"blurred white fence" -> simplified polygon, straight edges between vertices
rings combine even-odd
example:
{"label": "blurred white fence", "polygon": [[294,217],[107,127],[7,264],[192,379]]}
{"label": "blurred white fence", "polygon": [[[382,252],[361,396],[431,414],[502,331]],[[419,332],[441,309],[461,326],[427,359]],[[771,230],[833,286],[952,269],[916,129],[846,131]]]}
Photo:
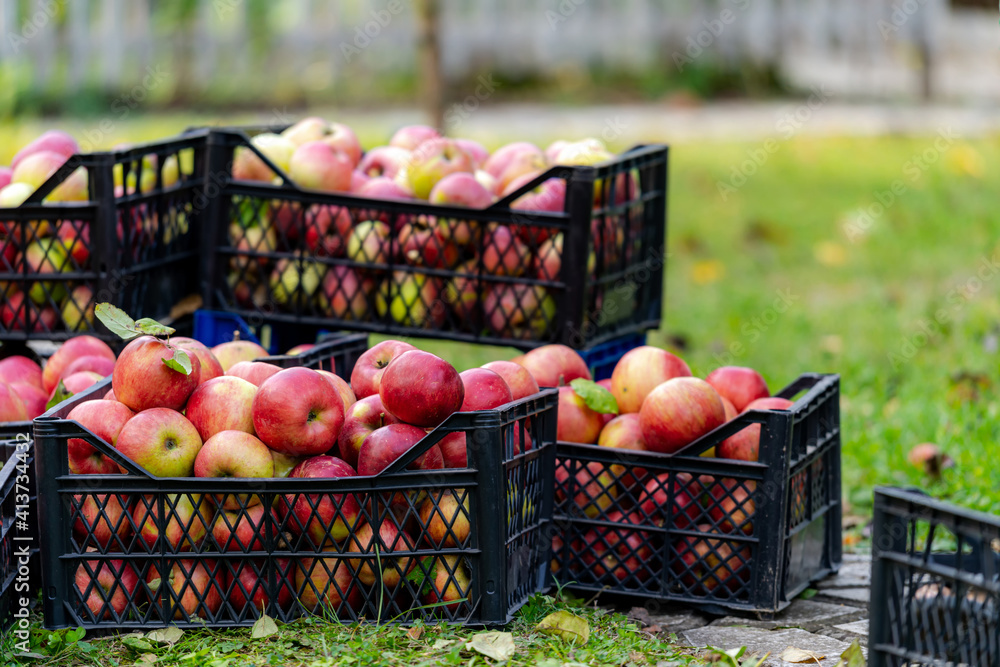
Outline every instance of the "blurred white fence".
{"label": "blurred white fence", "polygon": [[[990,96],[1000,85],[995,12],[951,9],[949,0],[441,0],[441,55],[445,77],[473,77],[489,72],[509,74],[571,72],[588,64],[612,69],[662,68],[669,71],[714,59],[734,63],[750,61],[774,65],[789,82],[804,88],[823,86],[835,93],[858,96],[915,97],[928,91],[936,97]],[[139,85],[159,68],[170,67],[171,86],[197,91],[219,86],[284,86],[306,80],[318,90],[343,77],[413,71],[417,46],[412,4],[406,0],[53,0],[0,0],[0,65],[25,68],[39,81],[58,80],[68,93],[93,84],[113,90]],[[170,7],[194,6],[192,13],[177,19]]]}

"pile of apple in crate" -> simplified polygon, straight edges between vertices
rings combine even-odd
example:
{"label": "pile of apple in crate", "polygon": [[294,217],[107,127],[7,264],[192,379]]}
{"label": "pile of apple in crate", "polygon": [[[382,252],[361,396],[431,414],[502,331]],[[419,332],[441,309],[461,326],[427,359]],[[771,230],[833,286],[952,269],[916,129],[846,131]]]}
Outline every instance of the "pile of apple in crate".
{"label": "pile of apple in crate", "polygon": [[[550,497],[556,423],[556,392],[542,392],[526,368],[505,360],[459,373],[449,362],[402,341],[387,340],[362,353],[352,369],[283,368],[262,359],[265,350],[243,340],[210,348],[190,339],[171,338],[172,329],[147,320],[136,321],[105,303],[96,313],[110,329],[131,340],[113,362],[110,378],[65,401],[35,423],[36,448],[51,452],[39,468],[40,494],[60,496],[62,503],[42,518],[49,552],[58,555],[45,581],[55,589],[57,604],[46,606],[46,624],[117,628],[154,624],[207,622],[216,626],[252,622],[262,611],[283,620],[311,612],[368,620],[432,618],[501,624],[545,582],[550,540],[542,537],[544,497]],[[70,348],[91,346],[114,359],[104,343],[89,336],[70,340],[48,364],[54,374]]]}

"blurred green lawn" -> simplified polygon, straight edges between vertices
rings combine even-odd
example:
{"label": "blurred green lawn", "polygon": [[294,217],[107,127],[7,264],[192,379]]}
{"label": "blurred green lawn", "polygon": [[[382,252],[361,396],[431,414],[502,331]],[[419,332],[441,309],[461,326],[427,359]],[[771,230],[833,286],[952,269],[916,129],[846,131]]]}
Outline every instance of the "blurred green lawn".
{"label": "blurred green lawn", "polygon": [[[759,168],[747,161],[764,143],[703,142],[675,146],[672,153],[666,308],[663,329],[650,335],[652,343],[676,348],[700,375],[725,362],[758,368],[776,390],[804,371],[841,372],[845,495],[855,513],[867,513],[875,483],[917,485],[971,507],[992,510],[1000,499],[1000,467],[993,463],[998,448],[997,349],[1000,332],[1000,306],[996,297],[1000,270],[1000,218],[994,210],[1000,178],[1000,137],[970,140],[888,136],[877,138],[795,138],[780,143]],[[95,143],[107,148],[118,141],[152,140],[213,119],[186,115],[128,118]],[[59,126],[83,138],[94,122],[20,122],[0,128],[0,165],[43,127]],[[957,463],[936,483],[906,462],[907,451],[925,440],[938,443]],[[514,354],[507,350],[474,348],[447,343],[424,346],[465,367]],[[358,127],[365,146],[383,142],[392,128]],[[734,169],[750,173],[742,187],[720,194],[719,182],[731,182]],[[888,205],[880,216],[863,217],[880,199]],[[245,122],[252,118],[233,116],[227,122]]]}

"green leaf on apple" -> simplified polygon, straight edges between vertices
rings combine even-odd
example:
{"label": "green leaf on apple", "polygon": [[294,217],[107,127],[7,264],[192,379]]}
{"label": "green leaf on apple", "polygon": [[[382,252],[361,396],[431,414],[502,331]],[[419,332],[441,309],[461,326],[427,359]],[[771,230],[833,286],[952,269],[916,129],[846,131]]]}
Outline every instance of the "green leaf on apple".
{"label": "green leaf on apple", "polygon": [[179,348],[173,348],[174,353],[173,358],[163,358],[162,360],[165,365],[173,370],[181,373],[185,375],[190,375],[192,371],[192,365],[189,355],[183,350]]}
{"label": "green leaf on apple", "polygon": [[421,558],[420,567],[415,568],[406,575],[406,579],[415,585],[419,590],[419,595],[424,595],[430,592],[431,588],[431,580],[425,573],[432,564],[434,559],[430,557]]}
{"label": "green leaf on apple", "polygon": [[569,383],[575,393],[581,398],[590,409],[602,414],[619,414],[619,408],[613,395],[605,388],[593,381],[578,378]]}
{"label": "green leaf on apple", "polygon": [[113,333],[125,340],[129,340],[140,335],[136,328],[136,323],[130,316],[120,309],[106,302],[103,302],[96,305],[95,310],[96,317]]}
{"label": "green leaf on apple", "polygon": [[177,331],[173,328],[162,324],[150,318],[143,318],[135,322],[135,328],[141,333],[158,337],[168,337]]}
{"label": "green leaf on apple", "polygon": [[52,397],[48,402],[46,406],[46,411],[50,410],[56,406],[74,395],[73,393],[66,388],[62,380],[60,380]]}

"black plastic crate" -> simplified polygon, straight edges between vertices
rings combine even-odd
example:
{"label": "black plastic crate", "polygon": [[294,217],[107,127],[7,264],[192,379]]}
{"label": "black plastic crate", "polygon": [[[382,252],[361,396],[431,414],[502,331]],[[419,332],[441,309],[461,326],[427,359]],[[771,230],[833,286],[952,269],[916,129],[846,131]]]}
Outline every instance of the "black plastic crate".
{"label": "black plastic crate", "polygon": [[580,354],[591,372],[593,380],[598,381],[611,378],[616,365],[626,353],[638,347],[645,345],[646,335],[641,333],[627,334],[600,344],[580,350]]}
{"label": "black plastic crate", "polygon": [[[661,145],[636,147],[596,167],[555,167],[484,210],[432,205],[422,201],[379,200],[299,189],[275,166],[282,184],[231,180],[231,168],[236,149],[250,150],[250,129],[213,129],[209,136],[208,186],[214,194],[205,215],[206,248],[211,248],[202,281],[205,307],[241,314],[246,320],[376,332],[396,336],[422,336],[528,348],[556,341],[581,349],[619,336],[658,327],[661,319],[665,243],[668,148]],[[567,188],[564,211],[547,213],[510,209],[510,203],[548,179],[560,179]]]}
{"label": "black plastic crate", "polygon": [[[576,589],[692,604],[714,613],[751,612],[765,618],[781,610],[813,582],[837,570],[841,561],[841,504],[839,375],[804,374],[776,395],[790,399],[805,392],[789,411],[752,411],[735,418],[671,456],[560,442],[557,448],[553,572],[558,581]],[[699,456],[728,437],[758,423],[761,433],[758,463]]]}
{"label": "black plastic crate", "polygon": [[35,603],[40,583],[37,497],[34,485],[33,464],[34,448],[30,439],[0,441],[0,540],[0,634],[16,623],[27,623],[26,613]]}
{"label": "black plastic crate", "polygon": [[[91,316],[93,305],[106,300],[128,312],[161,319],[167,316],[174,305],[199,291],[200,245],[199,218],[206,204],[204,186],[207,132],[203,131],[118,151],[74,155],[19,207],[0,210],[0,341],[62,340],[84,332],[115,342],[119,340]],[[40,203],[56,188],[72,178],[79,167],[87,172],[88,201],[75,203]]]}
{"label": "black plastic crate", "polygon": [[363,333],[331,334],[320,339],[313,348],[298,355],[275,355],[258,359],[257,361],[266,362],[285,368],[301,366],[318,370],[329,371],[349,380],[357,361],[368,349],[368,335]]}
{"label": "black plastic crate", "polygon": [[[284,621],[314,611],[319,600],[329,603],[323,612],[346,619],[373,622],[428,620],[487,625],[507,623],[531,595],[549,586],[551,547],[548,530],[553,504],[557,393],[551,389],[494,410],[453,415],[378,476],[331,479],[212,479],[152,477],[65,416],[78,403],[102,396],[107,380],[78,395],[36,420],[41,529],[48,537],[41,565],[45,587],[45,625],[50,628],[81,626],[90,630],[120,630],[174,624],[184,627],[229,627],[251,625],[261,610],[245,600],[265,596],[264,612]],[[129,469],[132,474],[73,476],[67,469],[67,441],[78,436]],[[464,434],[469,446],[469,468],[415,472],[403,469],[445,437]],[[377,547],[351,552],[362,522],[378,529]],[[253,537],[243,541],[221,533],[243,521],[255,526]],[[429,598],[449,593],[449,585],[463,594],[445,606],[426,606]],[[89,581],[102,574],[112,575],[111,591],[103,597]],[[210,498],[227,493],[236,510],[227,517]],[[139,534],[149,515],[158,532],[148,541]],[[339,541],[323,543],[310,532],[310,526],[323,536],[333,531]],[[356,512],[361,518],[346,538],[344,528]],[[162,585],[164,572],[173,573],[173,589]],[[192,599],[168,593],[174,590],[191,590]],[[276,503],[284,508],[298,506],[303,513],[275,510]],[[462,509],[446,510],[448,497]],[[98,593],[92,608],[85,603],[91,593]],[[444,518],[436,533],[426,528]],[[170,541],[170,524],[181,531]],[[253,497],[262,499],[256,510],[251,506]],[[533,445],[518,454],[520,442]],[[207,574],[212,583],[198,589]],[[325,503],[332,510],[321,518]],[[324,573],[335,585],[322,582]]]}
{"label": "black plastic crate", "polygon": [[276,355],[283,350],[288,350],[298,345],[324,339],[329,336],[343,335],[343,332],[332,332],[325,328],[300,325],[289,323],[271,323],[261,320],[248,323],[238,315],[228,312],[199,309],[194,314],[194,337],[210,347],[225,342],[232,341],[236,335],[241,339],[253,341]]}
{"label": "black plastic crate", "polygon": [[891,665],[934,665],[957,664],[994,666],[1000,664],[1000,517],[970,510],[933,499],[918,491],[882,487],[875,490],[872,544],[873,556],[869,643],[869,665],[876,667]]}

